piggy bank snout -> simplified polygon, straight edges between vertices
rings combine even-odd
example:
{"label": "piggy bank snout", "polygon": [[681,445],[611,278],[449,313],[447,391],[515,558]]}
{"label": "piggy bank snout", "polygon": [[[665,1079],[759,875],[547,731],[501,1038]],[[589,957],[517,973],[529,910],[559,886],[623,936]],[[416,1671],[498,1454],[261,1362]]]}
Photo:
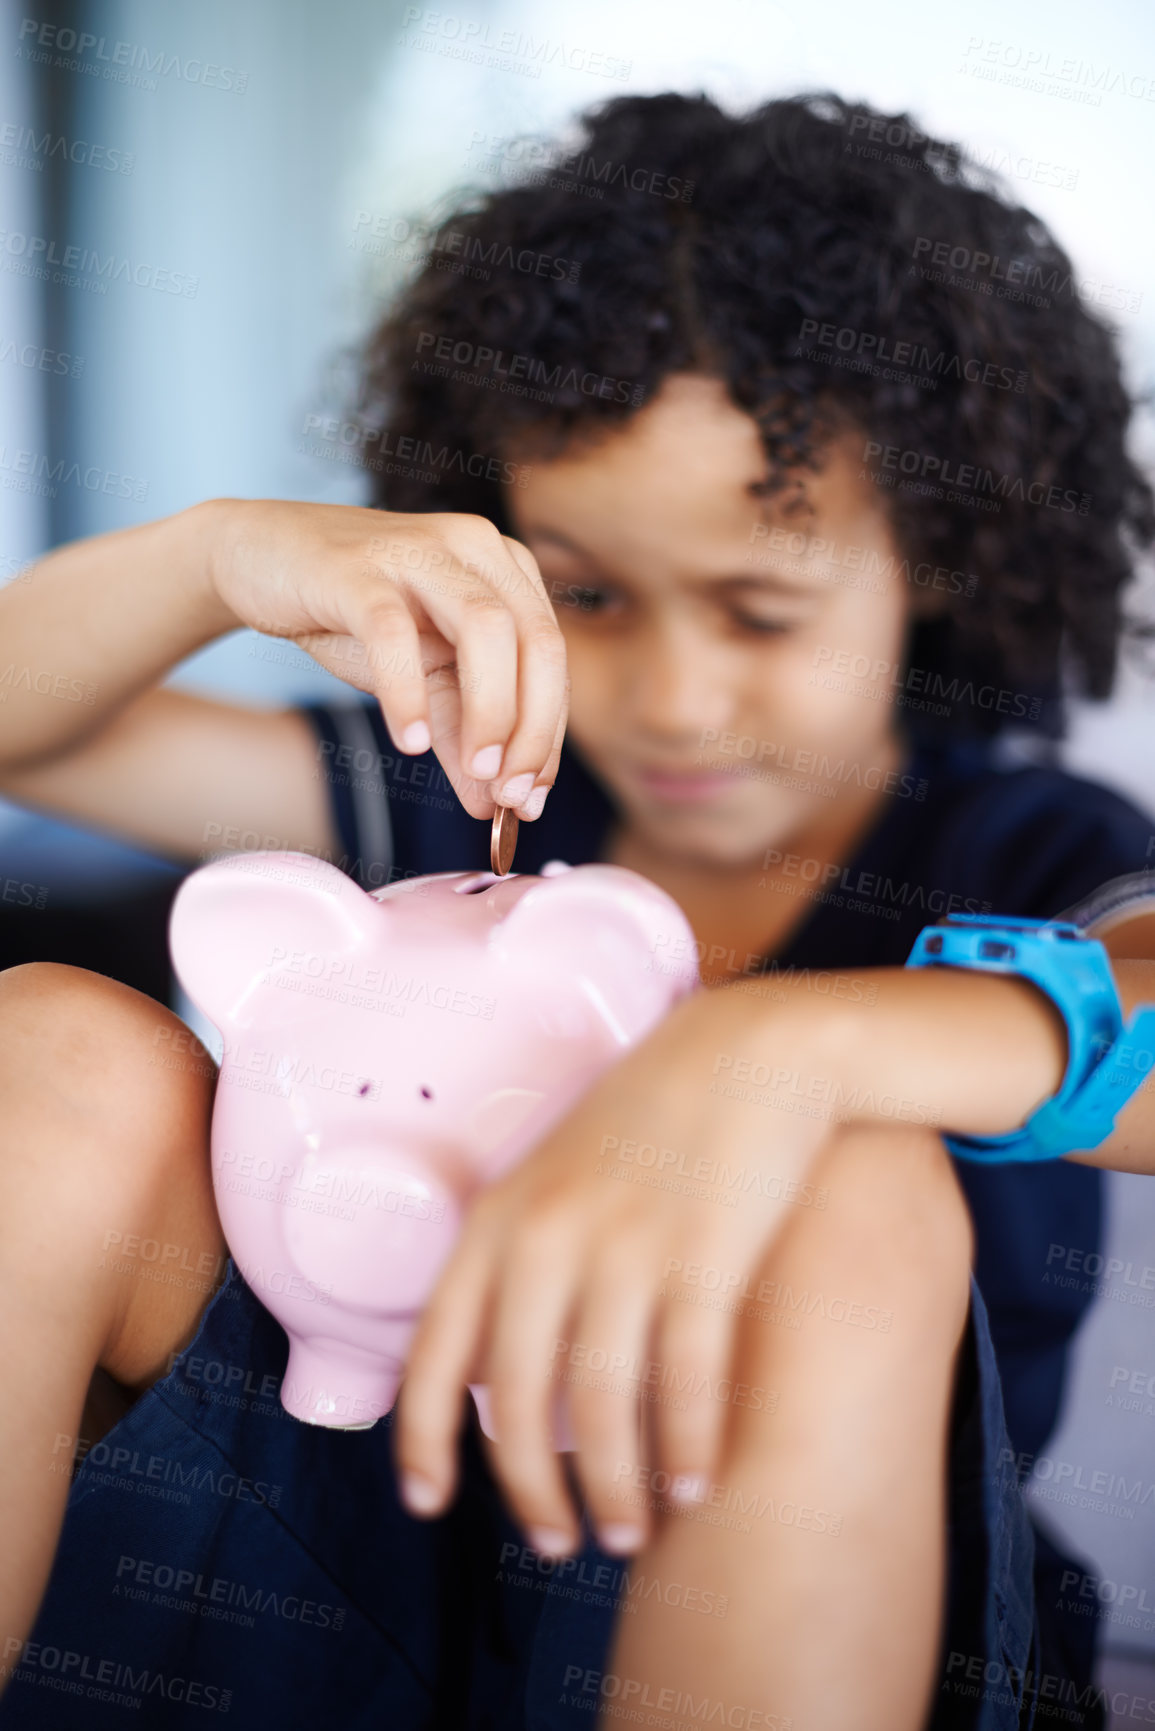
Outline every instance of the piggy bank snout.
{"label": "piggy bank snout", "polygon": [[331,1303],[377,1316],[415,1312],[425,1303],[460,1231],[462,1207],[456,1189],[429,1160],[376,1141],[310,1157],[298,1175],[299,1205],[284,1212],[284,1241],[289,1257],[302,1276],[327,1293]]}

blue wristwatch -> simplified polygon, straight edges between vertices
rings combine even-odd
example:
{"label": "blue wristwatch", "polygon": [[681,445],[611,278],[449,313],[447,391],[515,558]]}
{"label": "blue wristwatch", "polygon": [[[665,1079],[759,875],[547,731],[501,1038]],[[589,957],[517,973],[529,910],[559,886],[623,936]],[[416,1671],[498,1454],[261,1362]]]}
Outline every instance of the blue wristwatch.
{"label": "blue wristwatch", "polygon": [[1057,1093],[1037,1109],[1019,1130],[991,1137],[945,1136],[946,1146],[959,1158],[985,1163],[1054,1160],[1074,1151],[1091,1151],[1108,1137],[1122,1108],[1143,1083],[1155,1064],[1155,1006],[1141,1006],[1126,1027],[1105,948],[1099,942],[1085,937],[1076,925],[1058,921],[957,914],[921,931],[905,966],[912,968],[941,966],[1020,976],[1032,982],[1049,996],[1063,1016],[1068,1036],[1068,1059],[1064,1079]]}

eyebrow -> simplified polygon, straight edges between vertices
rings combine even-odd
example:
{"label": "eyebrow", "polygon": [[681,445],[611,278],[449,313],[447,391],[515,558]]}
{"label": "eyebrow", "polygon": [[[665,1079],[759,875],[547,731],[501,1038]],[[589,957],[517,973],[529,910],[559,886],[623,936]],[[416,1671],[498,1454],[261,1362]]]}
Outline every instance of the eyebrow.
{"label": "eyebrow", "polygon": [[814,591],[816,583],[804,580],[794,580],[768,571],[760,574],[742,573],[722,576],[713,580],[713,585],[730,589],[747,589],[754,592],[765,590],[798,595],[808,594]]}
{"label": "eyebrow", "polygon": [[[745,572],[722,575],[705,579],[694,587],[705,587],[711,590],[746,591],[753,594],[768,593],[797,597],[813,594],[816,586],[813,582],[792,580],[767,570],[759,573]],[[526,536],[551,542],[561,549],[587,561],[597,567],[597,562],[590,552],[556,529],[527,527]]]}

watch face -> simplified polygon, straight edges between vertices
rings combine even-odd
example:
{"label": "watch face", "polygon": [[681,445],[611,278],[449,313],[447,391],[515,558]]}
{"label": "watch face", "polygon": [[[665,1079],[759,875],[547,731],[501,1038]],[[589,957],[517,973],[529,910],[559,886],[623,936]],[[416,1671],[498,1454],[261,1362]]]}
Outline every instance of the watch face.
{"label": "watch face", "polygon": [[[1068,1048],[1064,1079],[1058,1090],[1034,1112],[1020,1130],[1001,1137],[946,1137],[948,1149],[959,1158],[987,1163],[1048,1161],[1078,1150],[1095,1149],[1109,1132],[1121,1102],[1113,1075],[1111,1055],[1125,1027],[1105,948],[1070,921],[962,914],[923,929],[916,940],[906,966],[956,968],[1017,976],[1031,982],[1049,997],[1067,1026]],[[1145,904],[1155,960],[1155,899],[1152,895]],[[1155,1071],[1155,1006],[1151,1006],[1150,1067]],[[1131,1092],[1144,1078],[1132,1060],[1130,1076]]]}
{"label": "watch face", "polygon": [[[1030,942],[1041,941],[1051,945],[1087,944],[1092,935],[1069,921],[1035,919],[1023,917],[962,916],[939,922],[961,934],[991,932],[990,939],[977,937],[976,959],[994,962],[1013,959],[1015,952],[1014,940],[1016,936]],[[942,953],[942,942],[932,945],[928,939],[928,949],[935,954]]]}
{"label": "watch face", "polygon": [[[1042,919],[1024,916],[1003,916],[983,914],[957,913],[948,916],[939,922],[940,925],[966,930],[987,929],[1022,932],[1034,936],[1039,935],[1067,940],[1081,936],[1080,928],[1070,919]],[[1151,907],[1155,910],[1155,896]]]}
{"label": "watch face", "polygon": [[[1089,937],[1100,939],[1120,926],[1134,921],[1155,919],[1155,872],[1142,871],[1117,878],[1102,886],[1082,902],[1065,911],[1064,917],[1075,924]],[[1145,959],[1151,953],[1145,940],[1142,951],[1128,951],[1138,959]]]}

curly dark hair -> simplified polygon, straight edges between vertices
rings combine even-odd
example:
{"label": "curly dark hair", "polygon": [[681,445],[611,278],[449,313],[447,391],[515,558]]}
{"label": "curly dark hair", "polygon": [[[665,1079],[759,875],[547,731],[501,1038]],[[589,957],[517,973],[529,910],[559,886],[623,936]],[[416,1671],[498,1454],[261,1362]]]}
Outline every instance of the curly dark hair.
{"label": "curly dark hair", "polygon": [[[913,663],[1039,693],[1054,725],[1065,674],[1091,696],[1106,696],[1113,682],[1124,591],[1139,551],[1155,538],[1152,488],[1124,449],[1133,402],[1124,384],[1114,333],[1080,296],[1068,258],[1042,223],[956,145],[929,137],[912,120],[821,93],[770,101],[745,116],[729,115],[705,95],[669,94],[612,99],[583,116],[580,141],[507,187],[464,196],[433,231],[428,256],[367,344],[354,414],[375,503],[395,510],[457,510],[481,514],[507,533],[509,458],[548,457],[621,424],[675,372],[715,375],[759,427],[767,459],[766,493],[820,462],[830,432],[847,425],[862,433],[864,458],[878,459],[898,546],[910,562],[976,575],[977,583],[952,585],[944,616],[916,627],[909,650]],[[389,452],[413,455],[413,464],[386,461]]]}

